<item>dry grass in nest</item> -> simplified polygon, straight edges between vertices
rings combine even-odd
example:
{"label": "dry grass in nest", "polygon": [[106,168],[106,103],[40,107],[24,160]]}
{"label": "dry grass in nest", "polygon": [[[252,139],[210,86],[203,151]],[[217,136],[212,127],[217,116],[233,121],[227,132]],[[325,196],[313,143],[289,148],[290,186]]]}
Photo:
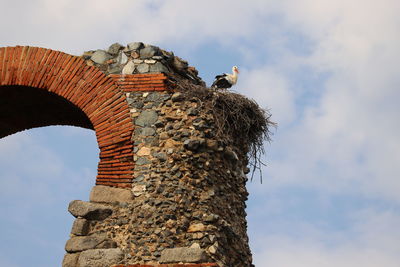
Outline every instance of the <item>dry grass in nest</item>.
{"label": "dry grass in nest", "polygon": [[261,168],[264,164],[261,158],[265,154],[264,143],[266,141],[270,142],[272,133],[270,128],[276,127],[276,123],[271,121],[271,115],[268,110],[261,108],[255,101],[240,94],[222,90],[216,90],[194,84],[184,80],[180,80],[176,85],[176,90],[180,92],[188,99],[196,98],[205,106],[210,108],[214,116],[216,127],[216,137],[226,144],[239,144],[244,149],[248,149],[247,154],[252,171],[251,180],[257,170],[260,172],[260,178],[262,183],[262,175]]}

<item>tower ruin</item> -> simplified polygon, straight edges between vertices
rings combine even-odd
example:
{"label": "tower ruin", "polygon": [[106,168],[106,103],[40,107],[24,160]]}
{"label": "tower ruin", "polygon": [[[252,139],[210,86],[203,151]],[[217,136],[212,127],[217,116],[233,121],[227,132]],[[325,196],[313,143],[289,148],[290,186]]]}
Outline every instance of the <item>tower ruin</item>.
{"label": "tower ruin", "polygon": [[[199,267],[212,266],[243,267],[252,266],[251,254],[248,243],[245,204],[248,194],[246,188],[249,158],[256,153],[261,141],[268,137],[269,115],[250,100],[237,94],[213,91],[207,88],[195,69],[178,57],[157,47],[137,42],[126,45],[114,44],[106,50],[87,51],[81,56],[74,56],[48,49],[24,46],[0,48],[0,138],[31,128],[52,125],[71,125],[95,130],[100,151],[97,177],[88,201],[73,200],[67,209],[76,218],[72,226],[70,239],[66,243],[62,267],[112,267],[183,266]],[[30,102],[41,103],[33,107]]]}

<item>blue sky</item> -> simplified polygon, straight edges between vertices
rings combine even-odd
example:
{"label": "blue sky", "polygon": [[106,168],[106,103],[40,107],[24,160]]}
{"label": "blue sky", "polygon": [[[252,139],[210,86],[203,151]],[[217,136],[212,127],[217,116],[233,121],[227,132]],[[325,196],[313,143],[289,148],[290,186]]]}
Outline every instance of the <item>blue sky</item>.
{"label": "blue sky", "polygon": [[[247,185],[250,192],[247,210],[250,242],[256,266],[363,267],[398,267],[400,260],[400,181],[399,108],[400,26],[400,2],[395,0],[374,1],[370,0],[335,1],[287,0],[211,1],[173,0],[133,1],[127,0],[103,1],[48,0],[16,1],[0,0],[3,12],[0,18],[0,46],[15,45],[28,45],[46,47],[78,55],[86,50],[105,48],[115,42],[125,44],[135,41],[143,41],[172,51],[198,69],[201,76],[209,85],[215,75],[230,70],[232,65],[238,65],[241,71],[238,83],[234,90],[254,99],[273,114],[273,120],[279,124],[271,144],[266,144],[265,166],[262,185],[257,177]],[[3,241],[0,245],[0,266],[36,266],[56,266],[60,263],[73,218],[67,211],[68,202],[76,198],[86,200],[95,180],[98,154],[94,132],[74,127],[47,127],[23,132],[0,140],[0,232]]]}

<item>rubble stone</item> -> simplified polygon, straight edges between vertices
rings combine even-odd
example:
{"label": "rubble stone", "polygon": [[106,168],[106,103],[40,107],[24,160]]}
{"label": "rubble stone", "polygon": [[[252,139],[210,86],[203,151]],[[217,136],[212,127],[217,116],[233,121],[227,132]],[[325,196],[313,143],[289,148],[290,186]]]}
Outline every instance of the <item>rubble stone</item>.
{"label": "rubble stone", "polygon": [[204,224],[200,223],[196,224],[194,224],[190,225],[187,231],[190,233],[197,232],[201,232],[206,230],[204,229],[206,229]]}
{"label": "rubble stone", "polygon": [[136,68],[139,73],[148,73],[150,69],[150,66],[148,64],[142,63],[138,65],[137,66]]}
{"label": "rubble stone", "polygon": [[112,56],[105,51],[103,50],[97,50],[91,57],[90,59],[94,62],[98,64],[103,64],[108,60],[112,58]]}
{"label": "rubble stone", "polygon": [[155,63],[154,65],[150,65],[150,72],[157,72],[168,73],[169,71],[169,70],[165,65],[160,62]]}
{"label": "rubble stone", "polygon": [[136,120],[135,123],[136,125],[144,127],[146,126],[150,126],[156,122],[158,118],[158,116],[156,112],[152,110],[144,110],[139,116]]}
{"label": "rubble stone", "polygon": [[118,58],[117,59],[117,64],[118,64],[122,65],[127,63],[128,62],[128,58],[124,52],[120,51],[119,54]]}
{"label": "rubble stone", "polygon": [[149,46],[142,48],[140,51],[140,58],[143,59],[147,59],[152,57],[155,56],[161,55],[160,49],[158,47],[154,46]]}
{"label": "rubble stone", "polygon": [[186,140],[185,140],[183,144],[186,149],[190,150],[195,151],[199,148],[201,143],[200,144],[200,140],[196,139],[188,139]]}
{"label": "rubble stone", "polygon": [[193,67],[189,66],[187,62],[176,56],[171,52],[163,50],[156,46],[145,44],[141,42],[131,42],[125,47],[119,43],[115,43],[110,46],[107,51],[101,49],[94,51],[90,51],[84,52],[82,56],[86,61],[87,65],[97,67],[107,75],[110,74],[123,74],[128,75],[138,73],[163,73],[175,75],[179,75],[179,79],[188,79],[195,84],[206,85],[197,74],[197,70]]}
{"label": "rubble stone", "polygon": [[183,100],[184,98],[183,94],[179,92],[177,92],[173,94],[171,98],[172,101],[174,102],[178,102]]}
{"label": "rubble stone", "polygon": [[128,63],[124,66],[122,70],[122,74],[133,74],[134,71],[136,67],[134,63],[132,61],[128,61]]}
{"label": "rubble stone", "polygon": [[137,50],[142,48],[143,46],[144,48],[144,44],[141,42],[131,42],[133,43],[129,43],[127,46],[129,50]]}
{"label": "rubble stone", "polygon": [[109,54],[113,55],[117,55],[119,52],[121,50],[125,47],[123,46],[122,45],[118,43],[115,43],[111,45],[107,51]]}

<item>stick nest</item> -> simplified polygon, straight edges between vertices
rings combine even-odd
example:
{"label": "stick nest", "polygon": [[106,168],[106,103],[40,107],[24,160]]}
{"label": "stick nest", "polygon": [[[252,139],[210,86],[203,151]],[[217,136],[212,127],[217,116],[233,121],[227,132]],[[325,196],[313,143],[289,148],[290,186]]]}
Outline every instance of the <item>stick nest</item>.
{"label": "stick nest", "polygon": [[229,92],[225,90],[217,90],[194,84],[186,80],[179,80],[176,84],[176,90],[182,93],[188,99],[195,99],[201,102],[202,105],[212,111],[216,127],[216,137],[226,145],[231,144],[241,147],[244,151],[237,151],[240,153],[244,153],[252,170],[251,180],[256,170],[260,171],[260,178],[262,183],[262,175],[261,168],[264,164],[261,157],[265,154],[264,143],[266,141],[270,142],[272,133],[270,128],[276,127],[276,123],[271,121],[271,115],[269,111],[260,107],[255,101],[237,93]]}

